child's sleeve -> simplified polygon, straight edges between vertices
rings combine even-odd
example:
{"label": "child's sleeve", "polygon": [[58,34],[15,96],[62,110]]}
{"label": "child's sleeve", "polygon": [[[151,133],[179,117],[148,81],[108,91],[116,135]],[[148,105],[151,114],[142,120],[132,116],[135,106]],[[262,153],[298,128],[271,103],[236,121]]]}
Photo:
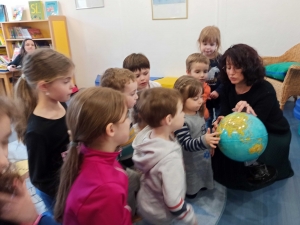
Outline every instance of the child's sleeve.
{"label": "child's sleeve", "polygon": [[208,149],[209,146],[207,144],[205,139],[205,135],[203,135],[197,138],[192,138],[190,132],[188,125],[185,122],[183,126],[181,129],[180,129],[174,132],[175,135],[180,145],[184,147],[184,150],[192,152],[205,150]]}
{"label": "child's sleeve", "polygon": [[127,198],[122,187],[118,184],[114,183],[109,183],[104,186],[101,186],[98,188],[89,196],[83,202],[82,200],[82,205],[79,209],[77,219],[78,217],[79,224],[89,224],[114,225],[118,225],[122,224],[127,225],[131,225],[131,212],[130,208],[127,204]]}
{"label": "child's sleeve", "polygon": [[182,159],[178,157],[179,158],[167,161],[161,169],[162,186],[162,190],[164,198],[164,201],[170,212],[173,215],[179,220],[183,221],[186,224],[190,224],[192,225],[196,223],[196,219],[193,208],[190,204],[186,203],[182,196],[182,191],[185,195],[185,190],[181,190],[185,187],[185,176],[183,164]]}

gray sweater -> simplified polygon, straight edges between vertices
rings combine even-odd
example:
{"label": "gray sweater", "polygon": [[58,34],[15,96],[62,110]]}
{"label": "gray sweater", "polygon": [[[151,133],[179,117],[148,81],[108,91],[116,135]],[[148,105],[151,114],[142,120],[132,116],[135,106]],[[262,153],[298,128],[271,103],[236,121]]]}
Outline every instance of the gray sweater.
{"label": "gray sweater", "polygon": [[208,146],[205,140],[205,136],[206,131],[204,118],[199,116],[198,113],[194,115],[185,115],[185,122],[183,127],[175,132],[177,138],[182,147],[186,174],[187,189],[186,193],[190,195],[196,194],[201,188],[213,189],[213,174],[211,164],[211,160],[210,151],[208,150]]}

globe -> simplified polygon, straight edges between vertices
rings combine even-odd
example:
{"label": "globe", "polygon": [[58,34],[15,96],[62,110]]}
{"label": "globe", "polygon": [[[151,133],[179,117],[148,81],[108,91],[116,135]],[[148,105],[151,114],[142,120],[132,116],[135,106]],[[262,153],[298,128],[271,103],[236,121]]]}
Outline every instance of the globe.
{"label": "globe", "polygon": [[242,162],[249,161],[256,159],[263,153],[267,145],[268,141],[268,134],[266,129],[263,123],[256,117],[251,114],[249,114],[242,112],[235,112],[228,115],[221,120],[216,131],[220,133],[220,140],[218,145],[220,150],[229,158],[233,160]]}

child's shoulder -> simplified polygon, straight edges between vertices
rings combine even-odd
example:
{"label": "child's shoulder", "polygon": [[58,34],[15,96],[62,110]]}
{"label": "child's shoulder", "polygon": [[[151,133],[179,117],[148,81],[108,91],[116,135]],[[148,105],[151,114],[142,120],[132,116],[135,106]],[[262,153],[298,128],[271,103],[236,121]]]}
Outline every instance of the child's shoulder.
{"label": "child's shoulder", "polygon": [[149,80],[149,87],[152,88],[157,87],[161,87],[161,84],[157,82]]}

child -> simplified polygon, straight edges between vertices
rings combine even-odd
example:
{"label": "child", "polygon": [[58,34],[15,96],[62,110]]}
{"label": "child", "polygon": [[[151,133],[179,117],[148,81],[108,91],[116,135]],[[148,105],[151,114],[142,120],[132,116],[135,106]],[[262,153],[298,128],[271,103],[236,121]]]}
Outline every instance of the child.
{"label": "child", "polygon": [[26,224],[47,225],[57,225],[57,223],[49,216],[45,213],[38,215],[34,205],[25,184],[23,179],[17,172],[11,164],[10,166],[7,158],[8,154],[8,139],[11,133],[11,123],[15,124],[18,120],[19,114],[16,106],[10,101],[4,97],[0,97],[0,128],[0,143],[2,143],[0,146],[0,204],[1,208],[0,219],[0,225]]}
{"label": "child", "polygon": [[15,87],[15,96],[17,104],[23,112],[21,120],[17,123],[16,130],[18,137],[27,146],[30,179],[36,190],[37,194],[41,197],[49,211],[53,212],[54,200],[59,183],[58,172],[63,162],[62,155],[66,150],[69,139],[65,122],[66,106],[60,103],[69,101],[73,86],[72,79],[74,75],[74,65],[72,61],[62,54],[50,49],[38,49],[31,53],[26,55],[23,61],[22,74]]}
{"label": "child", "polygon": [[119,146],[128,140],[130,121],[127,115],[127,109],[125,96],[118,91],[108,88],[91,87],[81,91],[72,98],[67,115],[67,124],[72,135],[72,139],[67,157],[61,171],[60,184],[55,207],[55,218],[64,224],[81,225],[94,225],[98,224],[107,225],[131,225],[130,208],[127,204],[128,179],[126,174],[116,159],[119,153]]}
{"label": "child", "polygon": [[141,118],[140,113],[140,106],[139,102],[140,96],[142,92],[138,92],[138,100],[131,113],[133,127],[132,125],[133,130],[134,128],[135,136],[143,129],[147,126],[146,122]]}
{"label": "child", "polygon": [[143,174],[141,178],[141,187],[138,193],[137,199],[138,205],[138,211],[142,218],[151,224],[160,225],[170,224],[175,218],[181,220],[187,224],[197,224],[196,218],[192,206],[188,204],[184,201],[186,185],[185,180],[185,175],[180,145],[174,139],[172,133],[183,125],[184,119],[184,114],[182,110],[182,102],[180,94],[177,90],[162,88],[154,88],[146,90],[141,93],[140,104],[140,114],[142,119],[149,125],[139,132],[133,143],[134,151],[133,160],[137,169],[141,170]]}
{"label": "child", "polygon": [[21,48],[20,53],[12,62],[8,63],[7,68],[7,70],[12,71],[16,71],[18,66],[19,67],[23,65],[22,64],[23,59],[27,53],[30,53],[34,51],[37,47],[35,42],[31,39],[24,39],[24,40],[21,45]]}
{"label": "child", "polygon": [[210,86],[206,83],[207,76],[209,69],[209,59],[205,56],[202,54],[198,53],[194,53],[194,54],[189,55],[187,59],[186,60],[186,69],[187,75],[189,75],[199,80],[203,88],[203,97],[202,95],[203,101],[204,115],[204,119],[208,119],[210,115],[208,109],[207,111],[206,102],[209,98],[210,100],[210,94],[211,90]]}
{"label": "child", "polygon": [[210,133],[210,127],[206,133],[205,122],[203,114],[202,86],[198,79],[188,76],[182,76],[175,82],[174,87],[176,89],[180,92],[183,98],[183,110],[185,114],[185,121],[183,127],[182,127],[174,132],[179,142],[183,148],[183,157],[185,166],[187,187],[186,197],[191,198],[195,198],[201,189],[213,189],[213,175],[211,163],[211,155],[213,155],[213,150],[209,152],[208,148],[215,148],[219,141],[218,137],[215,136],[219,133]]}
{"label": "child", "polygon": [[209,70],[207,82],[211,89],[210,97],[206,103],[206,107],[208,108],[210,117],[207,121],[207,127],[211,128],[213,120],[217,118],[220,114],[220,100],[219,96],[221,92],[222,86],[221,82],[218,77],[220,71],[218,67],[221,56],[219,52],[221,45],[221,37],[219,28],[215,26],[207,26],[202,30],[198,39],[198,42],[200,46],[200,52],[204,55],[209,58],[210,62],[210,70]]}
{"label": "child", "polygon": [[[113,89],[119,91],[125,95],[126,99],[126,103],[130,112],[135,105],[138,98],[137,93],[137,84],[135,75],[131,71],[126,69],[111,68],[106,70],[101,79],[101,87],[108,87]],[[118,159],[121,164],[126,171],[128,175],[129,180],[128,197],[128,203],[132,210],[132,216],[134,216],[136,211],[136,200],[135,195],[139,189],[140,183],[140,174],[129,168],[133,168],[132,155],[133,153],[132,142],[135,137],[135,132],[133,127],[131,127],[130,132],[130,136],[129,140],[121,145],[122,149],[118,157]]]}
{"label": "child", "polygon": [[132,54],[126,57],[123,62],[123,68],[129,69],[129,70],[133,72],[136,76],[138,87],[138,91],[145,89],[162,86],[158,83],[150,80],[150,65],[149,61],[146,56],[140,53],[132,53]]}

